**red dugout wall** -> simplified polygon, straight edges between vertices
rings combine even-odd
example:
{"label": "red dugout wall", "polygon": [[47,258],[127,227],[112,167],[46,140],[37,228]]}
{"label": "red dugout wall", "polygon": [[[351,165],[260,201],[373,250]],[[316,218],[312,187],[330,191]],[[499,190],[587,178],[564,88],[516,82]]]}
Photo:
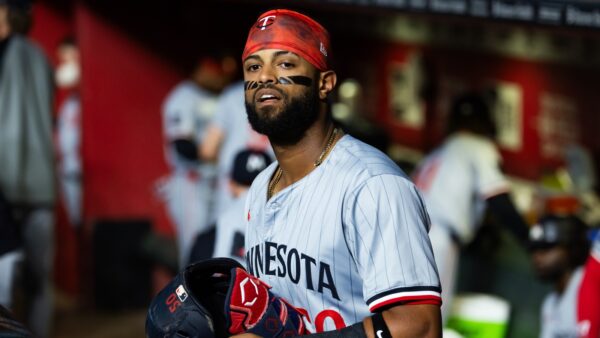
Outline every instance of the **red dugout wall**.
{"label": "red dugout wall", "polygon": [[156,57],[153,52],[145,49],[83,6],[78,6],[75,13],[77,37],[81,48],[83,85],[82,95],[83,123],[83,144],[85,199],[84,206],[86,220],[90,221],[100,218],[124,219],[129,218],[151,218],[155,223],[156,230],[170,233],[170,227],[153,192],[154,182],[167,172],[163,154],[161,119],[161,102],[173,85],[180,79],[175,71]]}
{"label": "red dugout wall", "polygon": [[[418,54],[425,60],[431,72],[429,81],[436,82],[435,98],[426,104],[426,123],[420,127],[411,126],[396,120],[390,110],[390,82],[383,80],[379,100],[378,120],[384,123],[393,140],[413,148],[427,151],[442,139],[445,117],[452,95],[468,89],[482,89],[499,82],[507,83],[520,90],[520,111],[521,137],[520,145],[512,149],[502,148],[505,170],[512,175],[534,180],[539,179],[544,170],[555,167],[562,162],[561,149],[548,149],[547,143],[553,141],[555,148],[562,148],[572,140],[560,128],[574,129],[574,139],[595,152],[600,151],[600,139],[596,134],[596,126],[600,125],[600,120],[594,104],[597,91],[592,84],[600,77],[600,70],[586,65],[574,65],[525,60],[494,55],[489,53],[393,43],[383,46],[380,60],[379,77],[387,80],[393,64],[406,64],[410,55]],[[552,111],[544,104],[545,100],[554,100]],[[549,123],[554,124],[550,131]]]}
{"label": "red dugout wall", "polygon": [[[82,150],[84,177],[84,230],[88,233],[97,219],[150,219],[157,231],[168,234],[172,233],[171,225],[153,190],[156,181],[167,172],[163,153],[161,119],[161,104],[168,91],[181,77],[175,69],[157,58],[155,53],[143,47],[82,5],[59,7],[41,1],[33,7],[34,24],[29,36],[44,49],[52,64],[56,64],[56,48],[64,36],[71,34],[75,36],[79,44],[82,61]],[[79,261],[82,252],[75,231],[67,222],[62,206],[58,205],[57,212],[57,245],[55,271],[57,286],[74,295],[79,291]],[[57,106],[65,95],[61,92],[57,92]]]}

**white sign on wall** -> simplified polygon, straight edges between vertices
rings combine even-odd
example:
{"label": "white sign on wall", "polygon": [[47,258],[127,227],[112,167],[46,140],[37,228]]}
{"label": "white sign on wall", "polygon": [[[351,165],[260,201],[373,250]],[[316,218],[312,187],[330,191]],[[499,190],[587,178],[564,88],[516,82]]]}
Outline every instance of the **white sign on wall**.
{"label": "white sign on wall", "polygon": [[418,129],[422,128],[425,122],[425,106],[420,95],[421,90],[424,82],[424,76],[419,53],[414,53],[410,55],[405,63],[397,63],[390,65],[388,78],[390,91],[389,93],[390,101],[390,109],[394,120],[403,125]]}
{"label": "white sign on wall", "polygon": [[495,120],[497,128],[497,140],[500,147],[512,151],[520,151],[523,143],[522,139],[523,129],[522,125],[523,115],[523,96],[522,89],[518,84],[507,82],[494,82],[494,90],[496,95],[496,99],[492,108],[493,116]]}

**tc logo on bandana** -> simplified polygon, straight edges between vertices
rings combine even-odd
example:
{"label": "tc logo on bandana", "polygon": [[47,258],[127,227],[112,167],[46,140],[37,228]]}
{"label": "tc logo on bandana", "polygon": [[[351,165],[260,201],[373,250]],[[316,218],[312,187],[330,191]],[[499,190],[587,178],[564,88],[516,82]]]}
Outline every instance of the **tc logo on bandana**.
{"label": "tc logo on bandana", "polygon": [[262,30],[266,29],[266,28],[274,23],[276,16],[272,15],[269,15],[258,20],[258,23],[256,27],[261,29]]}

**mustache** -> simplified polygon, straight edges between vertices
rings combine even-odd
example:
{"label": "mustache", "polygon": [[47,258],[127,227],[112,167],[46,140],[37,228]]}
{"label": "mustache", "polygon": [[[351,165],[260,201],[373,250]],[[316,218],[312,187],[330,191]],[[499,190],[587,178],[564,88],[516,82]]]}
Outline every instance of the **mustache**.
{"label": "mustache", "polygon": [[284,91],[279,88],[277,88],[275,83],[267,83],[259,84],[258,82],[250,81],[254,83],[255,83],[254,87],[250,89],[256,89],[256,91],[253,96],[254,101],[258,100],[257,99],[258,90],[263,89],[271,89],[277,91],[283,98],[287,98],[287,96]]}

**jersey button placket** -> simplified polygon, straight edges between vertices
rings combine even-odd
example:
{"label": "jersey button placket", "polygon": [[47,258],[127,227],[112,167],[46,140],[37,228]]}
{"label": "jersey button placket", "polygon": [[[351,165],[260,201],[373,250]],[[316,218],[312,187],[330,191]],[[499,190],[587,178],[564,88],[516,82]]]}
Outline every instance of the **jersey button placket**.
{"label": "jersey button placket", "polygon": [[274,201],[269,201],[267,204],[265,212],[265,224],[269,229],[273,226],[275,222],[275,218],[276,214],[279,209],[279,204]]}
{"label": "jersey button placket", "polygon": [[266,210],[266,222],[267,230],[265,234],[265,237],[271,238],[272,233],[275,227],[277,215],[281,208],[281,194],[273,198],[267,203]]}

